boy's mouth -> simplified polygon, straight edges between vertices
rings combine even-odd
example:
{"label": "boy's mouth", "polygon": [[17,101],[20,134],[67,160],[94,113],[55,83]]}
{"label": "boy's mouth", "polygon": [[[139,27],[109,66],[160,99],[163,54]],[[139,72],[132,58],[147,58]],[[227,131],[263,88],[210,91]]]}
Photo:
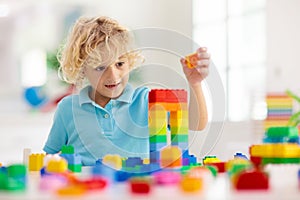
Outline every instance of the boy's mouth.
{"label": "boy's mouth", "polygon": [[105,84],[105,88],[106,87],[110,89],[117,87],[120,83],[116,83],[114,84]]}

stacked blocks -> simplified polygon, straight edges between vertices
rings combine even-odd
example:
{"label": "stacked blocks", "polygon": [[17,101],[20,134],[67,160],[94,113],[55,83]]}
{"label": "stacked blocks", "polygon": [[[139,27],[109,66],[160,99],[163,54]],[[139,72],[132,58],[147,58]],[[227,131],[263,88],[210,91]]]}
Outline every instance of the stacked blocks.
{"label": "stacked blocks", "polygon": [[[157,163],[161,162],[161,166],[166,167],[166,166],[173,167],[182,165],[182,155],[184,151],[188,148],[188,119],[187,92],[184,90],[155,89],[150,91],[149,96],[149,113],[150,155],[150,163]],[[170,124],[171,138],[171,146],[176,146],[177,148],[170,147],[160,154],[160,152],[163,148],[167,147],[168,142],[167,139],[168,130],[167,128]],[[167,155],[166,151],[172,154]],[[168,112],[170,117],[168,121]],[[185,159],[186,163],[189,159]]]}
{"label": "stacked blocks", "polygon": [[266,130],[271,127],[278,126],[287,126],[290,118],[293,112],[293,99],[287,95],[283,93],[278,93],[280,94],[269,94],[266,96],[267,110],[267,117],[264,122],[264,129]]}
{"label": "stacked blocks", "polygon": [[300,146],[295,142],[299,141],[298,130],[296,127],[270,127],[265,134],[264,140],[265,144],[253,145],[249,148],[251,157],[251,161],[257,165],[263,165],[271,163],[277,164],[281,163],[282,164],[292,163],[299,164],[300,162]]}
{"label": "stacked blocks", "polygon": [[80,155],[76,154],[74,150],[74,147],[69,145],[64,145],[61,150],[61,152],[60,156],[67,160],[68,164],[68,169],[72,171],[73,172],[81,172],[82,168],[81,159]]}

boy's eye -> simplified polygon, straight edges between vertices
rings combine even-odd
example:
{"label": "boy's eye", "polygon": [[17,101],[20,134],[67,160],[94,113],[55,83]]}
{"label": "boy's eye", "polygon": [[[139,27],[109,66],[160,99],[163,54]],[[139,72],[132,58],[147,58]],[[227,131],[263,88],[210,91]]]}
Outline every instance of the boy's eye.
{"label": "boy's eye", "polygon": [[104,71],[106,67],[104,66],[99,66],[94,69],[97,71]]}
{"label": "boy's eye", "polygon": [[118,67],[122,67],[123,66],[125,62],[117,62],[116,65]]}

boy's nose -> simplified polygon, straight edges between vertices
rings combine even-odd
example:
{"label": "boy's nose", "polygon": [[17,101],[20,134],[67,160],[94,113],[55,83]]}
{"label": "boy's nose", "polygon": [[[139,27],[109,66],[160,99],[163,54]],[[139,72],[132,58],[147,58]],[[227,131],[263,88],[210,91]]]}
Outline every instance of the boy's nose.
{"label": "boy's nose", "polygon": [[119,74],[118,71],[114,65],[110,65],[107,69],[107,73],[109,77],[114,78],[118,77]]}

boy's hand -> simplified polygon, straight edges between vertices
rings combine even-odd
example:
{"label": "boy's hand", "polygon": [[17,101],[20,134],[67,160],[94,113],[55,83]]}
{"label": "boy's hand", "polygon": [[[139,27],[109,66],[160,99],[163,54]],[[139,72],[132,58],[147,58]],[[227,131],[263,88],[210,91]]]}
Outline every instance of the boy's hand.
{"label": "boy's hand", "polygon": [[207,48],[203,47],[202,47],[197,50],[197,66],[192,68],[188,67],[188,64],[186,59],[182,58],[180,60],[183,67],[183,70],[186,77],[190,85],[195,85],[199,83],[203,80],[208,76],[210,60],[210,55],[211,54],[207,53]]}

